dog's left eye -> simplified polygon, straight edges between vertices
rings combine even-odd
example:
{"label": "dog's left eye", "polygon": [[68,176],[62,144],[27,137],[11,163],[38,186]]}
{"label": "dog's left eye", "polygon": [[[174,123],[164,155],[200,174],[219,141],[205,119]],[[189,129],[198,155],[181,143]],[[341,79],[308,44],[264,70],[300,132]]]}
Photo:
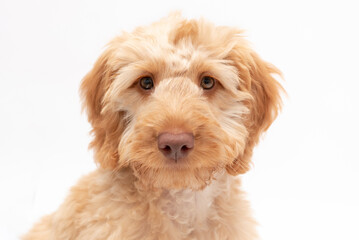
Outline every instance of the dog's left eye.
{"label": "dog's left eye", "polygon": [[214,87],[215,83],[215,79],[209,76],[204,76],[201,80],[201,87],[206,90],[212,89]]}
{"label": "dog's left eye", "polygon": [[148,76],[144,77],[141,78],[139,83],[140,83],[141,88],[145,89],[143,90],[148,90],[152,89],[154,85],[153,82],[152,78]]}

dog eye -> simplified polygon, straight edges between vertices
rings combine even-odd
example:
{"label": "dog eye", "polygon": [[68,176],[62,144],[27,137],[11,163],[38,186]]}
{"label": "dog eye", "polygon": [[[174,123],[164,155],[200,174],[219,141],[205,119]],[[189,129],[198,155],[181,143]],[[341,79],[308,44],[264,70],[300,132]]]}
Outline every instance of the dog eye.
{"label": "dog eye", "polygon": [[141,88],[145,89],[143,90],[148,90],[152,89],[154,85],[153,82],[152,78],[148,76],[144,77],[141,78],[139,83],[140,83]]}
{"label": "dog eye", "polygon": [[215,79],[211,77],[207,76],[204,76],[201,80],[201,87],[206,90],[210,90],[209,89],[213,88],[213,87],[215,84]]}

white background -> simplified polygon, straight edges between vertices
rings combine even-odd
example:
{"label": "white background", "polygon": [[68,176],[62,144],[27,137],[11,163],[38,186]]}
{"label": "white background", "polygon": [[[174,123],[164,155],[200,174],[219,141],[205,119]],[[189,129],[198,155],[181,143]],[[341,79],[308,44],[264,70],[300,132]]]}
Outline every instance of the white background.
{"label": "white background", "polygon": [[150,23],[166,15],[172,10],[181,9],[184,16],[197,18],[202,16],[217,24],[236,26],[247,30],[247,36],[259,54],[283,71],[285,80],[283,84],[289,95],[284,100],[284,109],[256,149],[253,159],[253,169],[243,177],[244,185],[252,205],[262,239],[277,240],[359,239],[359,126],[359,76],[359,16],[356,1],[253,1],[249,0],[243,1],[154,1],[74,1],[22,0],[0,1],[0,239],[7,240],[17,239],[21,234],[25,233],[40,216],[54,211],[63,200],[71,186],[84,174],[95,169],[91,152],[86,149],[90,139],[88,132],[90,127],[81,111],[78,89],[82,77],[87,73],[107,42],[123,30],[130,31],[136,26]]}

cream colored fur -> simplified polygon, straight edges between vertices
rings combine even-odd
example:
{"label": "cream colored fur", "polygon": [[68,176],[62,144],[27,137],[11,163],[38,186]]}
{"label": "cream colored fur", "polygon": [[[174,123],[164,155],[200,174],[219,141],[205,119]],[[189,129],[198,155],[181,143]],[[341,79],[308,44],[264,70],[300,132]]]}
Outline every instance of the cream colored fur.
{"label": "cream colored fur", "polygon": [[[70,195],[55,213],[44,218],[24,239],[36,239],[40,240],[61,239],[93,240],[102,239],[124,239],[128,240],[143,239],[231,239],[238,239],[234,236],[242,235],[240,239],[255,239],[255,223],[250,216],[247,202],[243,198],[242,193],[238,190],[239,180],[225,174],[221,174],[218,179],[202,191],[194,191],[189,189],[173,190],[142,191],[137,188],[134,177],[130,169],[124,169],[117,173],[107,170],[100,169],[83,178],[71,191]],[[230,202],[235,200],[236,204]]]}
{"label": "cream colored fur", "polygon": [[[28,240],[97,240],[104,239],[113,240],[126,239],[163,240],[197,239],[206,240],[251,240],[256,239],[255,222],[251,216],[248,203],[240,190],[240,181],[236,175],[246,172],[249,168],[253,148],[257,143],[261,134],[267,129],[275,118],[280,107],[280,86],[271,74],[280,72],[273,66],[261,60],[235,28],[216,26],[203,20],[186,20],[175,14],[149,26],[138,28],[133,33],[124,33],[110,43],[91,71],[84,79],[80,88],[94,136],[91,146],[95,152],[95,160],[99,166],[98,170],[82,178],[72,189],[68,197],[56,212],[43,218],[23,239]],[[168,159],[158,150],[157,139],[162,132],[178,133],[187,132],[194,135],[194,148],[185,158],[175,162]],[[139,84],[142,77],[152,78],[154,87],[145,91]],[[215,80],[213,89],[203,89],[201,79],[208,76]]]}

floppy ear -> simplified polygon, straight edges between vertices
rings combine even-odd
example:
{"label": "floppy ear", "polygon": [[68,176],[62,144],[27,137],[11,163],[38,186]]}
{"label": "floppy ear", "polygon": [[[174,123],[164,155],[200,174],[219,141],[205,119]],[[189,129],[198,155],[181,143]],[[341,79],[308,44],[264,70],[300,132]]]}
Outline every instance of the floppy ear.
{"label": "floppy ear", "polygon": [[118,153],[117,148],[123,129],[123,120],[121,112],[108,112],[104,113],[102,112],[103,106],[103,99],[106,92],[109,88],[113,80],[114,72],[111,68],[112,65],[111,54],[112,49],[108,48],[100,57],[95,64],[93,68],[84,78],[81,84],[80,91],[83,103],[83,107],[86,111],[88,115],[88,119],[92,126],[91,132],[94,137],[93,141],[90,143],[89,148],[94,148],[94,153],[95,161],[100,164],[101,167],[114,169],[116,167],[118,159]]}
{"label": "floppy ear", "polygon": [[238,48],[233,50],[231,57],[238,70],[241,81],[239,89],[240,91],[248,93],[253,97],[245,103],[250,112],[244,117],[244,124],[248,132],[248,136],[243,154],[242,154],[235,159],[231,165],[227,166],[228,173],[235,175],[246,172],[250,167],[250,162],[252,155],[253,148],[258,142],[261,134],[267,130],[276,117],[281,107],[281,101],[280,92],[283,90],[281,86],[272,75],[273,74],[281,75],[280,71],[273,65],[264,61],[254,52],[249,50],[243,52],[243,48],[241,49]]}

